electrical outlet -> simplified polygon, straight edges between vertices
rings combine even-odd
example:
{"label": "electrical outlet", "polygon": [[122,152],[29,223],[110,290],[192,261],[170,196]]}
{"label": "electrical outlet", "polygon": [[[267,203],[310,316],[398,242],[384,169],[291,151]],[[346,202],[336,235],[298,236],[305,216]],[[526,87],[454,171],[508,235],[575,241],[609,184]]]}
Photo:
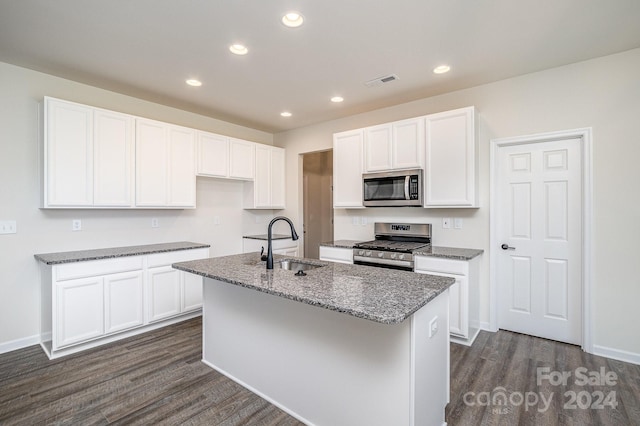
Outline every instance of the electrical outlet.
{"label": "electrical outlet", "polygon": [[450,229],[451,227],[451,218],[443,218],[442,221],[442,227],[445,229]]}
{"label": "electrical outlet", "polygon": [[81,231],[82,229],[82,223],[80,219],[75,219],[73,220],[72,221],[72,231]]}
{"label": "electrical outlet", "polygon": [[461,218],[454,218],[454,228],[457,229],[462,229],[463,225],[463,219]]}
{"label": "electrical outlet", "polygon": [[157,218],[152,218],[151,221],[151,227],[154,228],[158,228],[159,226],[159,222]]}
{"label": "electrical outlet", "polygon": [[221,223],[221,221],[220,216],[214,216],[213,219],[213,224],[216,225],[220,225]]}
{"label": "electrical outlet", "polygon": [[429,338],[431,338],[435,336],[437,334],[438,330],[438,318],[436,315],[429,323]]}
{"label": "electrical outlet", "polygon": [[361,217],[360,225],[361,224],[363,226],[367,224],[367,218],[365,216]]}
{"label": "electrical outlet", "polygon": [[17,233],[17,227],[16,222],[15,220],[12,220],[8,221],[0,221],[0,234],[13,234]]}
{"label": "electrical outlet", "polygon": [[359,225],[360,219],[358,216],[354,216],[353,218],[352,216],[352,225]]}

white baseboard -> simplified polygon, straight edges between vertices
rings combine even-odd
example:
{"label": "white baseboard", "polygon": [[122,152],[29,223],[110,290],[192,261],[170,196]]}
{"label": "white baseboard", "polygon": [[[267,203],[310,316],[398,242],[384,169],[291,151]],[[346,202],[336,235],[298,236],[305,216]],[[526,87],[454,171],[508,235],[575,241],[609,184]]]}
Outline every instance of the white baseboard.
{"label": "white baseboard", "polygon": [[35,345],[39,344],[41,340],[39,335],[35,335],[26,337],[7,342],[0,343],[0,354],[1,354],[28,347],[29,346]]}
{"label": "white baseboard", "polygon": [[630,363],[640,365],[640,354],[632,352],[616,349],[598,345],[593,345],[593,350],[592,354],[609,358]]}

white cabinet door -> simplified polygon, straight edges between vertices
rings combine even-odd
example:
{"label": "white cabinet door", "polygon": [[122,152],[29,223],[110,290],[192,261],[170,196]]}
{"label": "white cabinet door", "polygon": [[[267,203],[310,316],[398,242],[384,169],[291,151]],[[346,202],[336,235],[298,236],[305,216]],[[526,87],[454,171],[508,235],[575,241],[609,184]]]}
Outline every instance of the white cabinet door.
{"label": "white cabinet door", "polygon": [[334,208],[363,208],[362,167],[363,149],[364,131],[360,129],[356,130],[334,134],[333,147],[333,202]]}
{"label": "white cabinet door", "polygon": [[143,275],[142,270],[109,275],[104,277],[105,325],[105,333],[112,333],[143,325],[144,321],[143,310]]}
{"label": "white cabinet door", "polygon": [[395,170],[396,169],[423,168],[425,138],[424,127],[424,117],[420,117],[371,127],[365,129],[365,171],[370,172]]}
{"label": "white cabinet door", "polygon": [[365,129],[365,144],[364,148],[365,158],[365,171],[370,172],[389,170],[393,168],[392,159],[392,124],[382,125],[371,127]]}
{"label": "white cabinet door", "polygon": [[167,205],[167,195],[168,173],[167,165],[168,161],[167,134],[167,124],[145,119],[136,119],[136,205],[144,207],[159,207]]}
{"label": "white cabinet door", "polygon": [[102,336],[104,332],[103,302],[104,298],[102,277],[92,277],[67,281],[56,284],[56,301],[54,305],[57,309],[54,332],[58,334],[53,337],[53,350],[69,345]]}
{"label": "white cabinet door", "polygon": [[285,193],[284,149],[260,144],[255,144],[255,174],[253,182],[246,182],[244,189],[244,201],[243,205],[245,209],[284,209]]}
{"label": "white cabinet door", "polygon": [[124,207],[133,207],[134,177],[134,118],[129,115],[105,110],[95,109],[93,114],[94,128],[94,149],[93,166],[94,170],[93,189],[94,197],[93,206]]}
{"label": "white cabinet door", "polygon": [[229,138],[221,135],[203,132],[198,132],[197,147],[197,175],[226,178],[229,177]]}
{"label": "white cabinet door", "polygon": [[70,207],[91,206],[93,201],[93,110],[89,107],[73,103],[45,97],[44,106],[45,125],[44,142],[44,192],[43,207],[53,207],[66,206]]}
{"label": "white cabinet door", "polygon": [[148,271],[149,314],[148,321],[151,322],[160,320],[177,315],[181,312],[181,298],[180,271],[174,269],[170,266],[161,266],[163,267],[151,268]]}
{"label": "white cabinet door", "polygon": [[270,207],[271,203],[271,150],[268,146],[257,144],[255,147],[255,174],[253,183],[254,199],[254,208],[266,207]]}
{"label": "white cabinet door", "polygon": [[183,284],[182,291],[182,302],[181,311],[186,312],[198,309],[202,307],[203,299],[203,278],[198,275],[187,273],[181,271]]}
{"label": "white cabinet door", "polygon": [[142,207],[166,207],[183,208],[195,207],[195,131],[190,129],[152,120],[142,119],[136,119],[136,205]]}
{"label": "white cabinet door", "polygon": [[278,208],[285,209],[285,195],[286,191],[285,184],[285,149],[275,147],[271,147],[271,201],[270,203],[273,208]]}
{"label": "white cabinet door", "polygon": [[426,116],[426,143],[425,190],[425,207],[477,207],[478,199],[477,192],[478,182],[477,149],[475,122],[475,111],[473,107],[460,109]]}
{"label": "white cabinet door", "polygon": [[187,128],[175,126],[170,126],[168,132],[168,188],[167,205],[175,207],[195,207],[196,202],[195,144],[195,131]]}
{"label": "white cabinet door", "polygon": [[425,137],[425,120],[423,116],[418,118],[405,120],[393,123],[392,166],[395,169],[420,168],[424,167]]}
{"label": "white cabinet door", "polygon": [[233,138],[230,138],[229,143],[229,148],[230,152],[229,159],[230,163],[229,170],[229,177],[238,179],[251,180],[254,178],[254,166],[255,144],[251,142]]}

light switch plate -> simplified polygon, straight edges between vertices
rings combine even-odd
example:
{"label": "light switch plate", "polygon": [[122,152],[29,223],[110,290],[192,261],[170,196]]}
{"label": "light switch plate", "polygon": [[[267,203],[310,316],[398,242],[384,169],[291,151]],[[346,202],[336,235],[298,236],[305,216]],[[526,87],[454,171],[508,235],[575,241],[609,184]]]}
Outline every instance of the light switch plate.
{"label": "light switch plate", "polygon": [[158,228],[159,226],[159,222],[157,218],[152,218],[151,221],[151,227],[154,228]]}
{"label": "light switch plate", "polygon": [[451,227],[451,218],[443,218],[442,223],[442,227],[445,229],[450,229]]}
{"label": "light switch plate", "polygon": [[457,229],[462,229],[463,225],[463,219],[461,218],[454,218],[454,228]]}
{"label": "light switch plate", "polygon": [[0,234],[13,234],[17,233],[17,225],[15,220],[10,220],[8,221],[0,221]]}

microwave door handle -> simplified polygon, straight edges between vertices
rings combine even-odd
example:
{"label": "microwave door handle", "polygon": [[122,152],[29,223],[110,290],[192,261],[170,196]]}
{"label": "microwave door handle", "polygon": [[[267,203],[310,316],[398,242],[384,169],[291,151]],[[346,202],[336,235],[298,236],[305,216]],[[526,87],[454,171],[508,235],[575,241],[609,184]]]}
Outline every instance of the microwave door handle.
{"label": "microwave door handle", "polygon": [[406,177],[405,175],[404,192],[405,200],[409,200],[410,198],[409,191],[410,181],[410,177],[408,174]]}

